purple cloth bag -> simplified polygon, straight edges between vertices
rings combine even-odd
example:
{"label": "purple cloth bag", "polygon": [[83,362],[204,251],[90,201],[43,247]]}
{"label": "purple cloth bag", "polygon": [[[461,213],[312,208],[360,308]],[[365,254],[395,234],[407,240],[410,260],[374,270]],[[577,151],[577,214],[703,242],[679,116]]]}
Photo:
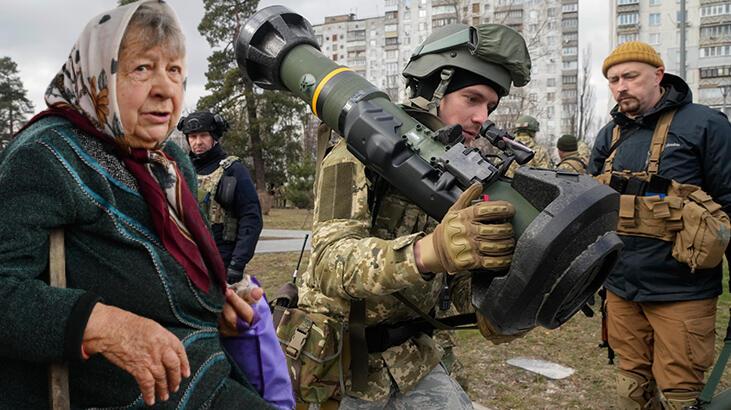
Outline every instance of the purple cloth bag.
{"label": "purple cloth bag", "polygon": [[[260,300],[251,307],[255,310],[251,326],[239,317],[237,324],[239,335],[234,337],[221,337],[222,344],[252,385],[265,401],[280,409],[294,409],[295,403],[291,381],[289,376],[285,357],[278,340],[273,324],[272,316],[266,299],[263,295]],[[252,278],[254,282],[258,284],[256,280]]]}

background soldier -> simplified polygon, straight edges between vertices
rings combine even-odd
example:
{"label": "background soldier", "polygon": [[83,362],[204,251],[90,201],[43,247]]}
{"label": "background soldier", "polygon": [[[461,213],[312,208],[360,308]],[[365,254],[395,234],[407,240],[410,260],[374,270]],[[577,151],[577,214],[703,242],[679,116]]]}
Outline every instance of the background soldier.
{"label": "background soldier", "polygon": [[557,169],[570,171],[582,174],[586,173],[586,162],[582,160],[578,151],[578,143],[576,137],[570,134],[565,134],[560,137],[557,142],[557,148],[560,161],[557,165]]}
{"label": "background soldier", "polygon": [[[728,238],[728,218],[711,199],[699,196],[698,186],[721,205],[727,214],[731,208],[731,127],[724,114],[693,102],[688,85],[679,77],[666,73],[662,59],[651,46],[640,42],[626,42],[617,47],[604,61],[603,71],[617,105],[611,112],[612,119],[598,134],[588,171],[623,194],[620,206],[620,222],[617,230],[624,242],[624,247],[617,264],[606,281],[609,343],[619,357],[617,390],[620,408],[638,409],[651,406],[656,394],[653,384],[657,384],[658,396],[664,408],[679,409],[693,403],[703,386],[704,373],[713,362],[716,307],[717,296],[722,292],[722,270],[720,265],[703,270],[680,262],[692,247],[678,246],[682,232],[693,229],[694,223],[686,211],[708,209],[708,218],[726,219],[725,233]],[[698,206],[693,198],[703,198]]]}
{"label": "background soldier", "polygon": [[[534,158],[523,166],[528,166],[542,168],[552,168],[552,162],[546,149],[535,141],[536,132],[539,132],[539,122],[534,117],[527,115],[521,115],[516,121],[513,131],[515,135],[515,139],[530,148],[535,152]],[[517,169],[521,165],[513,163],[506,174],[507,176],[512,177]]]}
{"label": "background soldier", "polygon": [[[509,266],[514,242],[510,220],[514,211],[511,204],[503,201],[471,203],[482,191],[478,184],[466,190],[440,223],[430,218],[418,205],[411,202],[385,181],[369,171],[346,149],[345,140],[340,140],[324,159],[318,173],[313,228],[313,254],[300,286],[300,307],[308,312],[324,314],[338,321],[349,322],[351,330],[362,324],[366,326],[367,353],[351,347],[351,364],[364,357],[366,361],[367,384],[355,385],[346,370],[346,391],[340,408],[418,407],[422,409],[471,408],[471,402],[460,386],[450,378],[441,364],[441,350],[431,336],[433,329],[418,319],[420,315],[395,296],[402,297],[426,313],[435,310],[446,284],[452,295],[463,295],[454,303],[463,310],[471,308],[469,292],[453,292],[455,288],[469,287],[469,276],[453,282],[448,274],[482,267],[497,268]],[[513,84],[523,87],[529,80],[530,60],[524,40],[516,31],[501,25],[483,25],[477,28],[480,38],[491,38],[472,53],[465,43],[449,43],[450,35],[466,30],[468,25],[449,25],[434,31],[425,41],[425,45],[447,39],[441,47],[413,55],[404,71],[412,96],[407,112],[435,131],[446,124],[462,126],[465,142],[474,139],[484,121]],[[505,337],[496,334],[478,312],[478,323],[483,336],[498,341]],[[468,250],[454,235],[469,238]]]}
{"label": "background soldier", "polygon": [[189,154],[198,175],[198,202],[208,218],[219,251],[228,269],[228,283],[236,283],[242,279],[245,266],[252,257],[262,228],[261,208],[255,188],[247,168],[242,164],[238,157],[228,156],[219,143],[220,138],[228,128],[228,123],[219,115],[204,111],[199,111],[181,119],[177,128],[184,133],[191,150]]}

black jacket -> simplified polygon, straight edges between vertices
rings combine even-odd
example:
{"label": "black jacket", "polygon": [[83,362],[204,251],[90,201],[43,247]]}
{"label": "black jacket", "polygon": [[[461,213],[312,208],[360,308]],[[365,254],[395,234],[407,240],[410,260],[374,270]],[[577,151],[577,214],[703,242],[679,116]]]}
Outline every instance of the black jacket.
{"label": "black jacket", "polygon": [[[211,226],[216,243],[226,266],[238,272],[243,272],[245,266],[252,257],[262,228],[262,218],[261,209],[257,193],[247,168],[240,161],[236,161],[224,172],[224,176],[234,176],[237,180],[235,198],[231,211],[234,217],[238,219],[238,233],[235,241],[223,241],[223,224],[215,224]],[[200,155],[194,155],[191,151],[190,155],[198,175],[208,175],[217,169],[221,161],[228,156],[218,143],[212,149]]]}
{"label": "black jacket", "polygon": [[[708,107],[692,103],[692,95],[686,83],[679,77],[666,73],[661,84],[666,90],[662,99],[651,111],[632,120],[619,111],[616,105],[611,113],[613,120],[601,129],[597,137],[588,168],[589,174],[596,175],[602,172],[604,163],[610,152],[612,133],[615,124],[620,125],[621,135],[628,137],[618,146],[613,165],[614,170],[642,171],[647,169],[650,143],[655,125],[661,113],[672,108],[677,108],[669,131],[665,148],[660,158],[659,175],[681,182],[698,185],[722,205],[725,212],[731,215],[731,126],[725,115]],[[655,239],[621,235],[625,245],[618,262],[605,284],[608,289],[625,299],[639,302],[693,300],[716,296],[722,293],[722,266],[692,273],[689,267],[676,261],[672,256],[672,243]]]}

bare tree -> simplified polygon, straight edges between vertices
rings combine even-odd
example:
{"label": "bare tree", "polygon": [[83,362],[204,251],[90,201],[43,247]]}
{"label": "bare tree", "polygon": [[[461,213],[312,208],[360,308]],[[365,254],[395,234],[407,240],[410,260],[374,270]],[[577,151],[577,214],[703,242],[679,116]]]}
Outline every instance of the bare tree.
{"label": "bare tree", "polygon": [[590,84],[591,74],[591,47],[590,45],[583,49],[583,55],[581,61],[581,73],[578,80],[578,98],[576,111],[572,116],[572,127],[575,131],[578,141],[587,141],[587,136],[591,135],[596,123],[595,112],[595,94],[594,87]]}

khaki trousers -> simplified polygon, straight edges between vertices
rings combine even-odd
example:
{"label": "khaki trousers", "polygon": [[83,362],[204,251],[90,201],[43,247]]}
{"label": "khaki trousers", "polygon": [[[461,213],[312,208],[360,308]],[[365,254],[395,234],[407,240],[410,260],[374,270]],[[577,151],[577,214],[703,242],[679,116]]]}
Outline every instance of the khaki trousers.
{"label": "khaki trousers", "polygon": [[715,323],[717,298],[690,301],[668,302],[650,302],[640,303],[627,301],[607,290],[607,322],[609,343],[620,359],[618,367],[623,370],[633,372],[650,380],[655,379],[659,391],[702,391],[705,371],[712,365],[714,357]]}

